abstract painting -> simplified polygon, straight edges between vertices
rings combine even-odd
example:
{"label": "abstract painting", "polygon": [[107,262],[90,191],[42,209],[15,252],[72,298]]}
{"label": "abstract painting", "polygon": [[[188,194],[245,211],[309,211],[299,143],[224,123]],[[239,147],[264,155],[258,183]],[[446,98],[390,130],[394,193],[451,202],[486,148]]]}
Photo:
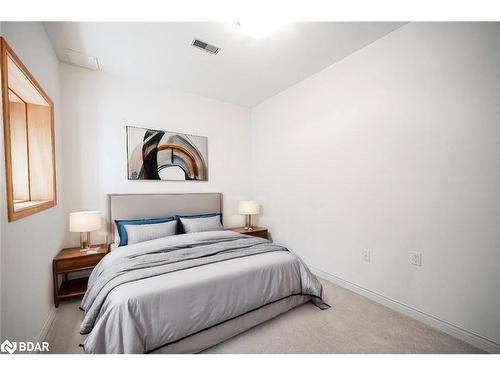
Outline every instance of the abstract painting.
{"label": "abstract painting", "polygon": [[127,135],[128,173],[128,180],[173,180],[208,181],[208,142],[207,137],[184,134],[161,130],[149,129],[127,126]]}

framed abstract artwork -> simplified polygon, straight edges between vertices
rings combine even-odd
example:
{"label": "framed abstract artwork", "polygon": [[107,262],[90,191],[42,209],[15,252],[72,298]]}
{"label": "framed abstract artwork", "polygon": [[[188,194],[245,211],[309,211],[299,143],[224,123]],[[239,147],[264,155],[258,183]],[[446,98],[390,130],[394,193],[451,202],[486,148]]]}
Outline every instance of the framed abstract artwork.
{"label": "framed abstract artwork", "polygon": [[178,133],[162,130],[158,130],[127,126],[128,180],[154,180],[187,181],[208,181],[208,137]]}

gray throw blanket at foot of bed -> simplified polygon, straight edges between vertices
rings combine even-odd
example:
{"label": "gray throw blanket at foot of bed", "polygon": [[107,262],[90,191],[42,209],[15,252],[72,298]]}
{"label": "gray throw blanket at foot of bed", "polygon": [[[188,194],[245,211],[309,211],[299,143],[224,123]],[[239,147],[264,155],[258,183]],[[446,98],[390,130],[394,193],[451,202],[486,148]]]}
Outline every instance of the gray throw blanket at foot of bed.
{"label": "gray throw blanket at foot of bed", "polygon": [[[190,269],[196,270],[205,265],[229,261],[237,258],[252,257],[267,253],[278,252],[288,252],[288,250],[267,240],[226,231],[219,231],[185,235],[180,235],[123,247],[115,250],[104,258],[93,271],[90,278],[87,291],[81,303],[81,308],[85,313],[84,319],[81,325],[81,334],[87,334],[92,331],[109,294],[114,290],[127,284],[167,274]],[[297,259],[296,266],[300,279],[300,294],[311,296],[313,303],[322,309],[330,307],[321,300],[322,286],[298,257],[292,256]]]}

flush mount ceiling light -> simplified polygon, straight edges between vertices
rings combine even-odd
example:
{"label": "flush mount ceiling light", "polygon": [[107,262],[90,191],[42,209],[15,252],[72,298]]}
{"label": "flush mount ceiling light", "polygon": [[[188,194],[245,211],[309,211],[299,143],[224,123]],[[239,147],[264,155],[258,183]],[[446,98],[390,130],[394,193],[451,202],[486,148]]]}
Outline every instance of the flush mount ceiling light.
{"label": "flush mount ceiling light", "polygon": [[246,21],[239,21],[235,24],[246,34],[252,37],[257,38],[263,38],[268,36],[284,24],[282,22],[272,21],[244,20]]}

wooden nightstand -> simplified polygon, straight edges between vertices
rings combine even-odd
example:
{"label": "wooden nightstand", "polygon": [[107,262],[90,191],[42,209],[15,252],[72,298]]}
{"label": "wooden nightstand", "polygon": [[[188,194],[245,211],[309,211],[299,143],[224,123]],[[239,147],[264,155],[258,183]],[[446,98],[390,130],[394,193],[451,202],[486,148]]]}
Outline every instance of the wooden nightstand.
{"label": "wooden nightstand", "polygon": [[[93,269],[99,262],[109,251],[109,245],[95,245],[97,253],[88,253],[80,252],[80,248],[69,248],[61,250],[53,259],[53,277],[54,299],[55,308],[58,306],[61,299],[85,294],[87,287],[88,277],[68,280],[68,273]],[[63,280],[60,286],[58,284],[58,276],[63,274]]]}
{"label": "wooden nightstand", "polygon": [[227,230],[233,231],[239,233],[249,235],[266,239],[268,239],[268,231],[266,228],[260,227],[256,227],[255,226],[253,230],[247,230],[243,227],[239,227],[235,228],[228,228]]}

